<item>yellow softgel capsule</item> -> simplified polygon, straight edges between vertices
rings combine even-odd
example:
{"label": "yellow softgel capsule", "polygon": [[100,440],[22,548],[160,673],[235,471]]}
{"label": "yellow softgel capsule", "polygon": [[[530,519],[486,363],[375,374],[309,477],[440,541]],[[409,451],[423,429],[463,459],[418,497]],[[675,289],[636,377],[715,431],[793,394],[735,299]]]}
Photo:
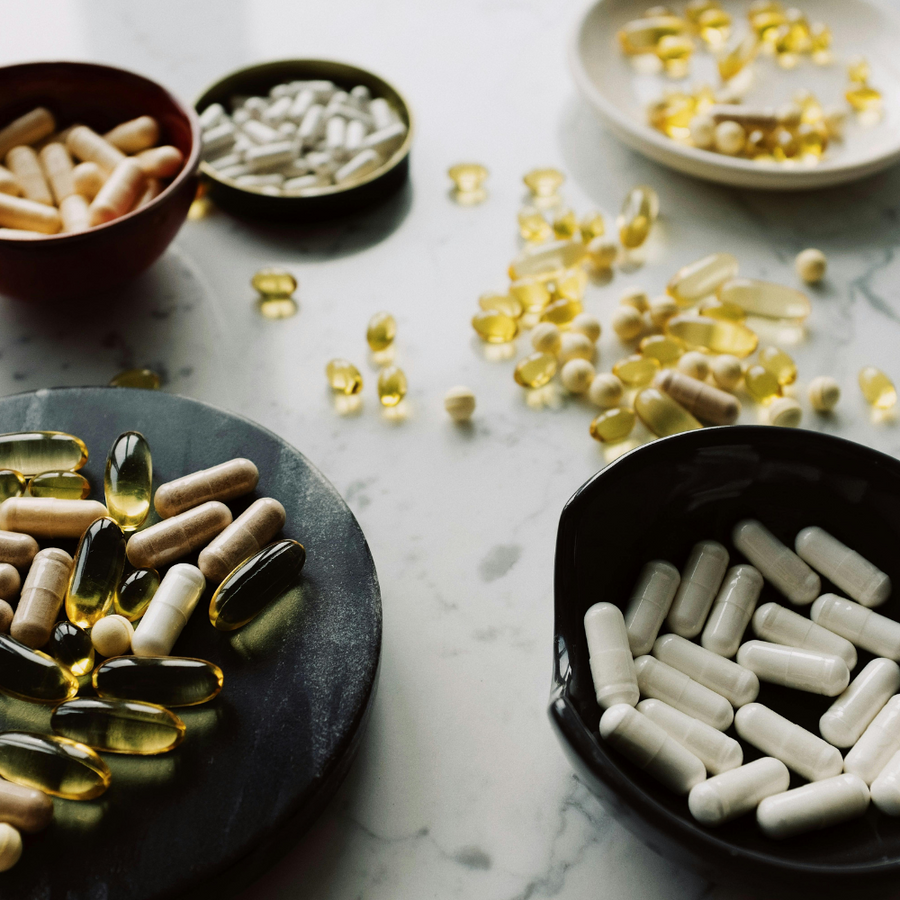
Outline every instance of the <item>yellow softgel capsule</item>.
{"label": "yellow softgel capsule", "polygon": [[810,27],[809,31],[810,41],[810,50],[813,55],[826,54],[831,47],[833,42],[833,35],[831,29],[823,23],[813,23]]}
{"label": "yellow softgel capsule", "polygon": [[93,522],[82,535],[74,560],[74,565],[65,600],[66,614],[70,621],[82,628],[89,628],[106,615],[112,605],[124,569],[126,540],[123,531],[113,518],[101,517]]}
{"label": "yellow softgel capsule", "polygon": [[463,194],[474,193],[482,189],[483,185],[489,174],[487,168],[477,163],[462,163],[450,167],[447,174],[453,182],[456,190]]}
{"label": "yellow softgel capsule", "polygon": [[518,333],[519,327],[517,321],[511,317],[495,310],[482,311],[475,314],[471,321],[474,329],[481,339],[489,343],[506,343],[514,340]]}
{"label": "yellow softgel capsule", "polygon": [[666,35],[660,40],[655,49],[656,55],[664,64],[675,63],[686,63],[694,51],[694,43],[688,35]]}
{"label": "yellow softgel capsule", "polygon": [[110,515],[126,533],[136,530],[146,519],[149,513],[152,490],[152,457],[149,444],[144,436],[138,432],[132,431],[121,434],[114,442],[109,452],[104,477],[105,502]]}
{"label": "yellow softgel capsule", "polygon": [[738,260],[730,253],[715,253],[687,265],[678,270],[670,280],[666,292],[675,299],[679,306],[686,307],[692,305],[716,291],[722,284],[736,276],[738,271]]}
{"label": "yellow softgel capsule", "polygon": [[49,640],[45,648],[45,652],[63,666],[70,670],[73,675],[80,676],[87,674],[92,670],[95,658],[95,652],[89,633],[68,621],[64,620],[57,623],[54,627]]}
{"label": "yellow softgel capsule", "polygon": [[754,59],[758,51],[759,43],[756,33],[752,32],[746,35],[731,48],[724,51],[719,57],[717,61],[718,70],[722,81],[727,81],[734,77],[747,67]]}
{"label": "yellow softgel capsule", "polygon": [[550,304],[542,313],[540,317],[540,322],[549,322],[560,327],[569,325],[575,317],[583,312],[583,306],[580,300],[570,299],[563,298]]}
{"label": "yellow softgel capsule", "polygon": [[569,239],[578,236],[578,221],[574,210],[570,209],[565,209],[555,216],[552,223],[553,234],[559,239]]}
{"label": "yellow softgel capsule", "polygon": [[626,23],[619,31],[617,36],[622,50],[628,55],[637,55],[647,53],[654,53],[657,45],[662,38],[671,35],[678,35],[686,33],[688,29],[688,23],[682,18],[675,16],[661,16],[659,17],[646,17]]}
{"label": "yellow softgel capsule", "polygon": [[540,243],[548,240],[554,235],[554,229],[541,212],[533,207],[525,207],[519,212],[517,217],[520,235],[525,240],[531,243]]}
{"label": "yellow softgel capsule", "polygon": [[10,469],[4,469],[0,471],[0,503],[9,498],[22,496],[26,490],[28,482],[24,475],[17,471]]}
{"label": "yellow softgel capsule", "polygon": [[257,271],[251,280],[251,285],[260,294],[267,297],[288,297],[296,291],[298,284],[294,276],[288,271],[282,268],[270,267]]}
{"label": "yellow softgel capsule", "polygon": [[656,388],[645,388],[635,398],[635,411],[645,426],[654,434],[661,437],[701,428],[701,423],[683,407],[667,395]]}
{"label": "yellow softgel capsule", "polygon": [[557,299],[564,298],[575,300],[582,300],[589,280],[585,269],[577,267],[565,271],[553,283],[552,296]]}
{"label": "yellow softgel capsule", "polygon": [[797,366],[793,359],[784,351],[776,347],[767,347],[760,350],[758,358],[761,365],[775,376],[780,386],[792,385],[797,379]]}
{"label": "yellow softgel capsule", "polygon": [[338,358],[330,360],[326,367],[326,375],[331,388],[336,392],[347,395],[357,394],[362,390],[363,380],[358,368],[346,359]]}
{"label": "yellow softgel capsule", "polygon": [[32,476],[41,472],[61,470],[77,471],[84,466],[88,458],[88,450],[83,441],[68,433],[51,431],[0,434],[0,469],[11,469],[25,476]]}
{"label": "yellow softgel capsule", "polygon": [[549,197],[555,195],[565,180],[565,175],[559,170],[552,168],[539,168],[530,171],[523,176],[523,181],[530,191],[535,197]]}
{"label": "yellow softgel capsule", "polygon": [[137,569],[124,576],[117,589],[114,599],[114,609],[116,614],[124,617],[132,622],[137,621],[143,614],[153,597],[160,584],[160,578],[158,572],[154,569]]}
{"label": "yellow softgel capsule", "polygon": [[89,495],[91,490],[90,484],[81,473],[64,470],[39,473],[32,477],[28,484],[27,496],[36,497],[50,497],[59,499],[76,500],[86,499]]}
{"label": "yellow softgel capsule", "polygon": [[747,392],[756,402],[764,404],[770,403],[782,394],[781,387],[776,376],[761,365],[755,365],[748,368],[744,375],[744,385]]}
{"label": "yellow softgel capsule", "polygon": [[858,56],[850,59],[847,68],[848,79],[851,83],[858,84],[867,84],[871,74],[870,66],[866,58]]}
{"label": "yellow softgel capsule", "polygon": [[161,385],[161,378],[157,373],[149,369],[142,368],[125,370],[119,373],[110,380],[109,386],[151,390],[158,390]]}
{"label": "yellow softgel capsule", "polygon": [[585,215],[582,219],[579,226],[582,241],[586,244],[595,238],[605,235],[605,221],[603,215],[599,212],[595,211]]}
{"label": "yellow softgel capsule", "polygon": [[869,404],[878,409],[890,409],[897,403],[897,393],[894,385],[890,378],[880,369],[870,366],[862,369],[859,374],[859,384],[864,397]]}
{"label": "yellow softgel capsule", "polygon": [[653,127],[670,137],[677,139],[686,139],[690,134],[690,124],[697,114],[697,105],[692,96],[680,94],[674,94],[650,105],[648,109],[648,120]]}
{"label": "yellow softgel capsule", "polygon": [[717,298],[713,297],[699,303],[698,312],[705,317],[743,324],[746,320],[747,314],[742,308],[731,303],[722,303]]}
{"label": "yellow softgel capsule", "polygon": [[852,86],[844,95],[848,103],[858,112],[863,112],[880,109],[883,102],[883,98],[881,92],[874,88],[866,84]]}
{"label": "yellow softgel capsule", "polygon": [[558,366],[557,357],[548,353],[536,352],[520,360],[514,369],[514,379],[519,385],[529,388],[537,388],[546,385],[556,373]]}
{"label": "yellow softgel capsule", "polygon": [[525,309],[519,299],[509,294],[486,293],[479,296],[479,306],[482,310],[499,312],[512,318],[517,319],[521,317]]}
{"label": "yellow softgel capsule", "polygon": [[46,653],[28,647],[8,635],[0,634],[0,692],[32,702],[49,703],[58,703],[76,696],[79,688],[77,680],[72,672]]}
{"label": "yellow softgel capsule", "polygon": [[584,261],[587,255],[587,249],[581,241],[567,240],[560,240],[526,247],[510,264],[509,273],[511,279],[515,281],[524,277],[545,275],[574,267]]}
{"label": "yellow softgel capsule", "polygon": [[407,392],[407,379],[403,370],[396,366],[388,366],[381,370],[378,378],[377,387],[380,401],[384,407],[395,407],[403,400]]}
{"label": "yellow softgel capsule", "polygon": [[711,8],[700,14],[696,23],[702,40],[711,47],[716,48],[721,46],[728,40],[731,30],[731,16],[724,10],[717,8]]}
{"label": "yellow softgel capsule", "polygon": [[636,419],[634,411],[626,408],[615,408],[606,411],[597,416],[590,424],[590,434],[595,440],[606,443],[617,442],[625,439],[632,432]]}
{"label": "yellow softgel capsule", "polygon": [[200,659],[177,657],[146,657],[124,656],[107,660],[94,671],[92,678],[93,687],[99,696],[147,702],[167,707],[193,706],[204,703],[214,698],[222,689],[224,676],[222,670],[214,664]]}
{"label": "yellow softgel capsule", "polygon": [[639,347],[641,354],[646,357],[654,358],[663,366],[674,364],[685,352],[684,344],[672,338],[664,335],[651,335],[641,341]]}
{"label": "yellow softgel capsule", "polygon": [[526,312],[536,312],[545,308],[551,301],[552,295],[546,279],[531,276],[518,279],[511,282],[509,289],[509,295],[519,302]]}
{"label": "yellow softgel capsule", "polygon": [[366,339],[372,351],[380,352],[388,348],[393,342],[396,335],[396,321],[390,313],[384,312],[378,312],[372,316],[367,327]]}
{"label": "yellow softgel capsule", "polygon": [[613,367],[613,372],[627,387],[642,387],[649,384],[661,367],[657,359],[636,354],[627,357],[617,362]]}
{"label": "yellow softgel capsule", "polygon": [[730,354],[744,359],[755,351],[758,345],[758,337],[752,330],[741,324],[699,316],[679,315],[668,320],[665,326],[665,333],[681,341],[691,349],[704,349],[717,354]]}
{"label": "yellow softgel capsule", "polygon": [[811,302],[806,294],[796,289],[775,283],[753,279],[733,278],[720,286],[717,292],[718,299],[723,303],[736,305],[741,308],[748,314],[769,318],[803,320],[811,313]]}
{"label": "yellow softgel capsule", "polygon": [[659,200],[656,191],[651,187],[644,185],[639,185],[631,190],[626,197],[617,220],[617,224],[620,240],[623,246],[630,249],[641,246],[647,238],[659,212]]}

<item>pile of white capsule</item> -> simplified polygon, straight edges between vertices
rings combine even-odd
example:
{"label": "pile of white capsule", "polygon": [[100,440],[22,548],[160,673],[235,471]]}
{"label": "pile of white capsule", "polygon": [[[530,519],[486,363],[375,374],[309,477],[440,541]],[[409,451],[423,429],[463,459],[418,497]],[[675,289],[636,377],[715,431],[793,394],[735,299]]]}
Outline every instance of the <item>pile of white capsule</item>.
{"label": "pile of white capsule", "polygon": [[301,196],[331,185],[348,186],[381,168],[404,142],[408,126],[385,98],[371,96],[368,86],[356,85],[348,93],[329,80],[299,80],[272,86],[268,96],[232,97],[230,115],[220,103],[213,103],[199,114],[203,135],[203,158],[221,178],[235,182],[238,187],[254,189],[270,195]]}
{"label": "pile of white capsule", "polygon": [[[715,827],[755,810],[759,827],[769,838],[782,839],[863,816],[871,801],[885,815],[900,814],[900,624],[872,609],[889,599],[890,577],[820,527],[806,527],[796,535],[793,552],[758,521],[747,519],[733,527],[732,544],[751,563],[729,566],[729,553],[721,543],[705,539],[694,546],[681,575],[671,563],[657,559],[646,563],[624,613],[610,602],[596,603],[584,618],[594,689],[601,709],[600,738],[675,793],[688,796],[689,811],[703,825]],[[835,698],[820,720],[818,736],[757,701],[761,681]],[[766,580],[796,608],[811,605],[810,618],[773,601],[755,608]],[[744,747],[724,732],[733,725],[738,737],[766,755],[743,765]],[[859,648],[876,656],[851,679]],[[848,597],[821,592],[820,573]],[[810,783],[789,790],[790,771]],[[758,640],[741,641],[750,622]],[[664,623],[671,632],[659,635]]]}

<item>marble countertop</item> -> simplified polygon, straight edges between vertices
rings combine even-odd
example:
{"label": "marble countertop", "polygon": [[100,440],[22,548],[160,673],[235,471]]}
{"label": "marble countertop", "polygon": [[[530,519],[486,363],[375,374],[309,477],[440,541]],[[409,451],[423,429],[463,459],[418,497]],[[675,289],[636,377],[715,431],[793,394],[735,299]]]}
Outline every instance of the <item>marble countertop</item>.
{"label": "marble countertop", "polygon": [[[658,856],[620,827],[574,777],[551,732],[545,712],[551,665],[553,556],[558,515],[567,498],[605,462],[603,449],[587,435],[592,412],[584,402],[552,393],[535,409],[512,380],[513,359],[490,360],[469,326],[480,293],[505,286],[505,268],[517,248],[515,215],[523,199],[522,174],[536,165],[557,165],[568,174],[564,197],[579,211],[600,207],[611,221],[629,187],[648,182],[660,195],[662,215],[640,264],[589,290],[585,305],[606,323],[626,286],[659,293],[675,268],[713,251],[733,251],[744,274],[794,284],[793,256],[807,245],[819,246],[831,260],[827,282],[816,292],[806,335],[790,347],[800,365],[801,385],[826,372],[841,382],[845,396],[835,416],[818,419],[805,403],[804,427],[836,433],[897,455],[900,433],[890,419],[875,422],[856,388],[856,371],[866,363],[897,371],[900,183],[898,170],[840,189],[815,194],[775,196],[711,186],[667,171],[625,149],[597,123],[569,78],[564,51],[581,4],[548,0],[486,0],[293,3],[283,0],[137,3],[132,0],[50,0],[37,6],[0,0],[0,59],[70,58],[102,61],[144,72],[189,101],[225,72],[260,60],[296,56],[332,57],[374,69],[405,92],[418,118],[409,185],[385,206],[345,224],[309,228],[245,223],[219,212],[187,223],[161,261],[115,296],[50,312],[0,298],[0,393],[62,385],[104,384],[122,368],[147,365],[163,374],[166,388],[245,414],[287,438],[317,464],[348,501],[368,537],[383,587],[385,629],[381,681],[368,733],[351,774],[325,813],[295,849],[240,900],[285,900],[301,895],[321,900],[477,897],[486,900],[614,897],[735,899]],[[411,384],[404,417],[389,417],[378,406],[364,339],[366,321],[379,308],[393,311],[399,326],[396,355]],[[248,279],[263,265],[287,265],[300,281],[298,315],[275,322],[259,316]],[[337,413],[322,372],[329,357],[341,355],[358,361],[366,380],[362,407],[351,416]],[[459,207],[448,196],[447,166],[470,158],[490,168],[489,199],[481,206]],[[459,382],[475,389],[479,405],[471,428],[455,428],[442,409],[443,392]],[[600,342],[603,369],[626,352],[609,333]]]}

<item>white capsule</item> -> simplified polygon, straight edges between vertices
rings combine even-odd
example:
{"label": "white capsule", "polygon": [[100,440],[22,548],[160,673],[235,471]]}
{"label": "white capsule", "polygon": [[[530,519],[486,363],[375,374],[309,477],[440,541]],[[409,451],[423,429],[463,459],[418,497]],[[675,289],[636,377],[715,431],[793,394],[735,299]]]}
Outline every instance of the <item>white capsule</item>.
{"label": "white capsule", "polygon": [[388,127],[397,120],[397,115],[385,99],[381,98],[374,98],[369,105],[369,111],[376,129],[380,129]]}
{"label": "white capsule", "polygon": [[334,116],[328,120],[326,124],[325,145],[326,149],[333,153],[343,153],[345,148],[347,125],[347,120],[339,116]]}
{"label": "white capsule", "polygon": [[644,564],[625,610],[625,621],[632,653],[636,657],[650,652],[662,624],[668,612],[679,583],[680,577],[676,568],[668,562],[661,560],[655,560]]}
{"label": "white capsule", "polygon": [[235,143],[236,135],[236,128],[231,121],[226,121],[204,132],[202,139],[203,152],[205,159],[227,151]]}
{"label": "white capsule", "polygon": [[684,795],[706,778],[706,770],[701,760],[671,737],[658,725],[627,704],[618,704],[605,711],[600,721],[600,736],[639,768],[645,771],[678,795]]}
{"label": "white capsule", "polygon": [[900,623],[888,618],[852,601],[834,594],[823,594],[812,606],[810,614],[814,622],[850,641],[859,648],[866,650],[878,657],[900,660]]}
{"label": "white capsule", "polygon": [[900,816],[900,749],[891,758],[871,785],[870,789],[872,801],[881,812],[893,816]]}
{"label": "white capsule", "polygon": [[219,124],[225,119],[226,115],[224,108],[220,103],[213,103],[204,110],[199,116],[200,126],[204,132]]}
{"label": "white capsule", "polygon": [[694,680],[724,697],[736,708],[755,700],[759,692],[759,681],[755,673],[738,664],[675,634],[668,634],[658,638],[653,647],[653,655],[661,661],[684,673]]}
{"label": "white capsule", "polygon": [[874,782],[894,754],[900,750],[900,695],[894,695],[876,715],[856,743],[847,754],[844,760],[844,771],[857,775],[870,785]]}
{"label": "white capsule", "polygon": [[374,125],[373,119],[369,113],[361,109],[357,105],[347,102],[329,105],[329,115],[338,115],[348,120],[354,120],[361,121],[370,130]]}
{"label": "white capsule", "polygon": [[728,570],[701,635],[701,643],[704,648],[725,657],[731,658],[736,653],[747,625],[751,619],[763,585],[763,578],[753,566],[737,565]]}
{"label": "white capsule", "polygon": [[739,767],[743,760],[743,752],[739,743],[711,726],[657,699],[644,699],[638,705],[636,709],[658,725],[679,743],[699,758],[710,773],[717,774]]}
{"label": "white capsule", "polygon": [[252,140],[255,144],[262,145],[278,141],[281,137],[280,133],[274,128],[262,122],[255,119],[249,119],[242,127],[243,134]]}
{"label": "white capsule", "polygon": [[748,519],[740,522],[733,528],[732,539],[737,548],[762,574],[774,587],[796,605],[806,605],[815,600],[821,589],[820,577],[758,521]]}
{"label": "white capsule", "polygon": [[833,777],[842,771],[843,761],[840,751],[816,735],[759,703],[751,703],[739,709],[735,715],[735,728],[739,736],[766,754],[780,760],[792,770],[811,782]]}
{"label": "white capsule", "polygon": [[770,602],[760,607],[753,616],[752,623],[755,634],[765,641],[804,649],[815,650],[841,657],[851,672],[857,663],[857,652],[852,643],[801,615],[774,602]]}
{"label": "white capsule", "polygon": [[286,95],[280,97],[263,112],[261,118],[263,122],[275,128],[285,121],[292,104],[292,98]]}
{"label": "white capsule", "polygon": [[366,125],[360,120],[354,119],[347,122],[344,145],[344,149],[347,154],[351,155],[359,151],[362,147],[362,143],[367,133]]}
{"label": "white capsule", "polygon": [[633,658],[630,650],[622,611],[612,603],[602,602],[593,605],[585,614],[584,623],[590,661],[590,668],[598,704],[603,710],[622,703],[635,706],[640,698]]}
{"label": "white capsule", "polygon": [[306,83],[306,88],[315,94],[317,100],[327,102],[330,97],[336,92],[336,86],[333,81],[322,79],[317,80],[311,80]]}
{"label": "white capsule", "polygon": [[285,121],[278,125],[277,129],[281,135],[290,138],[292,138],[296,136],[298,129],[298,125],[290,121]]}
{"label": "white capsule", "polygon": [[268,108],[268,103],[263,97],[247,97],[243,103],[243,108],[250,112],[255,119],[259,119],[264,111]]}
{"label": "white capsule", "polygon": [[334,110],[345,103],[349,100],[349,95],[347,91],[339,90],[331,95],[326,106],[326,117],[330,117],[335,114]]}
{"label": "white capsule", "polygon": [[245,165],[253,172],[264,172],[278,169],[290,163],[296,158],[297,150],[296,144],[291,141],[280,141],[249,149],[245,154]]}
{"label": "white capsule", "polygon": [[312,151],[300,160],[301,164],[307,167],[307,170],[311,170],[317,175],[330,177],[340,167],[340,163],[336,161],[330,153],[319,151]]}
{"label": "white capsule", "polygon": [[253,117],[249,111],[242,107],[235,110],[231,116],[231,120],[236,126],[241,127]]}
{"label": "white capsule", "polygon": [[817,570],[851,598],[867,608],[875,607],[887,600],[891,591],[890,578],[858,553],[845,545],[820,528],[814,526],[801,530],[795,540],[795,548],[798,555]]}
{"label": "white capsule", "polygon": [[325,108],[320,104],[313,104],[307,111],[300,124],[297,135],[298,138],[305,147],[311,147],[322,135],[325,123]]}
{"label": "white capsule", "polygon": [[397,122],[384,128],[373,132],[363,140],[363,149],[373,149],[385,157],[390,156],[402,143],[407,131],[405,123]]}
{"label": "white capsule", "polygon": [[288,193],[297,193],[306,191],[312,188],[320,187],[328,183],[318,175],[314,174],[310,174],[287,179],[283,182],[282,187],[283,192]]}
{"label": "white capsule", "polygon": [[900,667],[892,660],[880,658],[871,661],[849,685],[822,716],[819,723],[820,732],[825,739],[837,747],[851,747],[856,743],[877,714],[900,688]]}
{"label": "white capsule", "polygon": [[701,632],[714,600],[724,578],[728,565],[729,555],[725,547],[716,541],[706,540],[695,544],[682,573],[679,586],[666,620],[667,624],[672,631],[686,638],[693,638]]}
{"label": "white capsule", "polygon": [[235,183],[241,187],[258,188],[280,187],[284,180],[283,175],[276,173],[267,173],[265,174],[252,174],[242,175],[234,178]]}
{"label": "white capsule", "polygon": [[364,149],[335,172],[334,177],[335,183],[340,184],[346,182],[363,178],[378,169],[382,163],[381,157],[374,149]]}
{"label": "white capsule", "polygon": [[220,170],[231,168],[243,164],[243,153],[237,153],[233,152],[226,155],[211,160],[209,164],[213,169]]}
{"label": "white capsule", "polygon": [[175,642],[182,631],[205,589],[206,580],[199,568],[190,564],[180,563],[172,566],[167,572],[135,630],[131,643],[134,656],[168,656]]}
{"label": "white capsule", "polygon": [[252,175],[252,169],[248,166],[242,163],[216,170],[220,176],[235,180],[243,176]]}
{"label": "white capsule", "polygon": [[738,663],[754,672],[763,681],[834,698],[847,688],[850,678],[849,671],[844,661],[840,657],[812,650],[806,650],[752,639],[741,646],[737,654]]}
{"label": "white capsule", "polygon": [[784,763],[774,757],[764,757],[716,776],[693,787],[688,798],[689,808],[694,818],[705,825],[713,827],[723,824],[755,809],[762,800],[769,796],[786,791],[789,785],[790,774]]}
{"label": "white capsule", "polygon": [[868,807],[870,796],[867,787],[858,777],[851,775],[839,775],[834,777],[768,797],[762,801],[757,809],[757,821],[763,832],[770,838],[781,839],[838,824],[863,815]]}
{"label": "white capsule", "polygon": [[357,85],[350,90],[350,97],[358,103],[361,104],[367,103],[371,98],[371,94],[369,88],[364,85]]}
{"label": "white capsule", "polygon": [[644,655],[634,660],[639,690],[642,696],[661,700],[689,715],[721,731],[725,730],[732,724],[734,713],[731,706],[725,698],[700,684],[681,672],[651,656]]}
{"label": "white capsule", "polygon": [[297,93],[288,112],[287,117],[289,120],[299,125],[308,111],[315,104],[315,93],[308,89],[303,89]]}

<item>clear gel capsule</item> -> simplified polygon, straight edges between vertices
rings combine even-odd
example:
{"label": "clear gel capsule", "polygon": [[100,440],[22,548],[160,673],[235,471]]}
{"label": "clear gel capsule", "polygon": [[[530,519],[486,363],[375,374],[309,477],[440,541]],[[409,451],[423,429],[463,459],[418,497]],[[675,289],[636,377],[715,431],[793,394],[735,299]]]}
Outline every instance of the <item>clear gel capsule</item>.
{"label": "clear gel capsule", "polygon": [[640,698],[636,674],[623,615],[619,608],[609,602],[601,602],[590,607],[583,618],[589,655],[591,673],[598,705],[604,710],[621,703],[635,706]]}
{"label": "clear gel capsule", "polygon": [[167,656],[196,606],[206,586],[205,578],[196,566],[181,563],[173,566],[167,572],[135,630],[132,640],[132,650],[135,656]]}
{"label": "clear gel capsule", "polygon": [[78,690],[78,682],[74,675],[47,654],[30,648],[7,635],[0,634],[0,692],[32,702],[57,703],[74,697]]}
{"label": "clear gel capsule", "polygon": [[114,598],[114,608],[115,614],[120,615],[132,622],[137,621],[143,614],[153,597],[160,584],[160,578],[158,572],[154,569],[138,569],[125,575],[119,585]]}
{"label": "clear gel capsule", "polygon": [[900,661],[900,623],[888,618],[847,599],[834,594],[824,594],[813,603],[810,613],[812,620],[823,627],[847,639],[859,648],[866,650],[876,656]]}
{"label": "clear gel capsule", "polygon": [[897,399],[897,393],[894,385],[890,378],[882,371],[874,367],[869,366],[861,369],[858,378],[859,384],[865,400],[876,409],[889,409],[895,406]]}
{"label": "clear gel capsule", "polygon": [[667,734],[665,730],[629,705],[617,704],[606,711],[600,719],[600,736],[638,767],[680,796],[687,794],[692,787],[705,779],[707,770],[700,759]]}
{"label": "clear gel capsule", "polygon": [[681,35],[687,33],[688,25],[684,19],[673,15],[645,17],[626,23],[619,31],[617,36],[623,51],[629,55],[634,55],[646,53],[654,53],[659,42],[664,37]]}
{"label": "clear gel capsule", "polygon": [[774,602],[770,602],[760,607],[753,616],[752,623],[754,633],[762,640],[787,646],[818,651],[841,657],[851,672],[858,662],[856,648],[846,639],[803,616]]}
{"label": "clear gel capsule", "polygon": [[870,796],[866,785],[857,777],[845,774],[777,794],[763,800],[757,809],[757,821],[763,832],[770,838],[783,839],[811,831],[818,830],[862,816],[868,807]]}
{"label": "clear gel capsule", "polygon": [[695,819],[705,825],[712,827],[721,825],[754,810],[764,798],[786,791],[789,786],[790,774],[784,763],[773,757],[764,757],[704,781],[692,788],[688,800],[689,808]]}
{"label": "clear gel capsule", "polygon": [[625,621],[630,647],[633,655],[638,656],[649,653],[661,626],[668,612],[681,578],[676,568],[666,561],[654,560],[644,565],[625,611]]}
{"label": "clear gel capsule", "polygon": [[761,366],[775,377],[780,387],[795,383],[797,376],[797,366],[793,359],[785,352],[776,347],[767,347],[760,350],[758,358]]}
{"label": "clear gel capsule", "polygon": [[676,370],[669,369],[658,373],[654,379],[654,386],[664,391],[674,400],[699,419],[715,425],[729,425],[735,422],[741,412],[741,404],[732,394]]}
{"label": "clear gel capsule", "polygon": [[752,279],[735,278],[726,282],[719,287],[717,294],[720,301],[738,306],[748,314],[769,318],[803,320],[807,318],[811,311],[810,299],[802,291],[779,284]]}
{"label": "clear gel capsule", "polygon": [[97,520],[88,527],[81,539],[75,557],[74,566],[65,601],[66,614],[70,621],[82,628],[90,628],[110,610],[124,568],[126,548],[125,537],[117,522],[105,517]]}
{"label": "clear gel capsule", "polygon": [[852,747],[885,704],[900,688],[900,667],[892,660],[880,658],[871,661],[838,697],[820,719],[819,726],[820,733],[829,743],[842,748]]}
{"label": "clear gel capsule", "polygon": [[641,391],[634,400],[634,410],[645,426],[654,434],[661,437],[702,428],[701,424],[691,413],[670,397],[656,388],[650,387]]}
{"label": "clear gel capsule", "polygon": [[62,620],[55,625],[45,649],[47,654],[72,672],[76,677],[86,674],[92,670],[95,658],[95,651],[89,634],[85,631],[67,620]]}
{"label": "clear gel capsule", "polygon": [[849,685],[849,671],[843,660],[839,657],[811,650],[803,650],[778,644],[755,640],[751,640],[741,646],[737,654],[738,664],[750,669],[763,681],[834,698]]}
{"label": "clear gel capsule", "polygon": [[763,586],[762,576],[754,567],[746,565],[737,565],[728,570],[701,635],[701,644],[704,648],[727,658],[734,656],[738,649],[743,634],[751,618]]}
{"label": "clear gel capsule", "polygon": [[21,473],[11,469],[4,469],[0,471],[0,503],[9,498],[22,496],[25,492],[28,484],[27,479]]}
{"label": "clear gel capsule", "polygon": [[801,530],[794,541],[797,554],[855,601],[866,607],[875,607],[887,600],[891,591],[890,578],[862,556],[833,537],[821,528],[813,526]]}
{"label": "clear gel capsule", "polygon": [[843,761],[840,751],[819,737],[761,704],[751,703],[741,708],[735,715],[735,728],[739,736],[766,754],[781,760],[787,767],[811,782],[829,778],[842,772]]}
{"label": "clear gel capsule", "polygon": [[736,708],[755,700],[759,692],[759,681],[755,673],[746,668],[678,635],[669,634],[657,638],[653,648],[653,655],[661,661],[684,673],[694,680],[724,697]]}
{"label": "clear gel capsule", "polygon": [[104,480],[105,502],[110,515],[126,533],[136,530],[145,520],[149,512],[152,488],[152,458],[149,444],[141,433],[132,431],[121,434],[112,445],[107,460]]}
{"label": "clear gel capsule", "polygon": [[725,698],[700,684],[681,672],[651,656],[641,656],[635,660],[635,666],[639,688],[642,696],[662,700],[675,708],[704,722],[714,728],[723,731],[731,725],[734,715],[731,705]]}
{"label": "clear gel capsule", "polygon": [[795,554],[758,521],[747,519],[737,523],[732,532],[732,539],[735,546],[762,574],[780,592],[796,605],[810,604],[819,595],[821,584],[819,577]]}
{"label": "clear gel capsule", "polygon": [[720,543],[713,541],[699,541],[693,548],[681,576],[681,580],[666,621],[667,625],[676,634],[689,639],[700,633],[725,575],[729,559],[728,551]]}
{"label": "clear gel capsule", "polygon": [[736,276],[738,269],[738,260],[729,253],[715,253],[679,269],[672,278],[667,287],[667,293],[675,299],[679,306],[687,307],[714,293],[719,286]]}
{"label": "clear gel capsule", "polygon": [[207,702],[217,696],[223,685],[223,674],[221,669],[212,663],[198,659],[178,657],[146,657],[124,656],[107,660],[94,671],[92,679],[93,686],[99,696],[148,702],[167,707],[193,706]]}
{"label": "clear gel capsule", "polygon": [[900,816],[900,749],[891,758],[871,785],[870,790],[872,803],[884,814],[894,816]]}
{"label": "clear gel capsule", "polygon": [[585,259],[587,251],[581,240],[560,240],[528,246],[510,263],[509,274],[511,279],[516,280],[529,276],[542,275],[574,267]]}
{"label": "clear gel capsule", "polygon": [[61,432],[36,432],[10,433],[0,435],[0,469],[12,469],[28,476],[51,470],[78,470],[84,466],[88,458],[88,451],[83,441],[73,435]]}
{"label": "clear gel capsule", "polygon": [[645,185],[641,185],[632,189],[626,197],[617,220],[617,226],[621,243],[625,248],[635,248],[641,246],[647,238],[658,216],[659,208],[659,199],[655,189]]}
{"label": "clear gel capsule", "polygon": [[846,755],[843,768],[845,772],[857,775],[868,785],[872,784],[896,752],[900,751],[900,695],[894,695],[876,715],[857,742]]}
{"label": "clear gel capsule", "polygon": [[48,497],[67,500],[83,500],[89,496],[91,489],[90,484],[84,476],[79,473],[65,470],[42,472],[32,477],[28,484],[27,495],[33,497]]}
{"label": "clear gel capsule", "polygon": [[680,340],[691,349],[704,349],[712,353],[733,355],[743,359],[755,351],[758,345],[758,335],[742,324],[698,315],[677,315],[668,320],[664,329],[667,334]]}

